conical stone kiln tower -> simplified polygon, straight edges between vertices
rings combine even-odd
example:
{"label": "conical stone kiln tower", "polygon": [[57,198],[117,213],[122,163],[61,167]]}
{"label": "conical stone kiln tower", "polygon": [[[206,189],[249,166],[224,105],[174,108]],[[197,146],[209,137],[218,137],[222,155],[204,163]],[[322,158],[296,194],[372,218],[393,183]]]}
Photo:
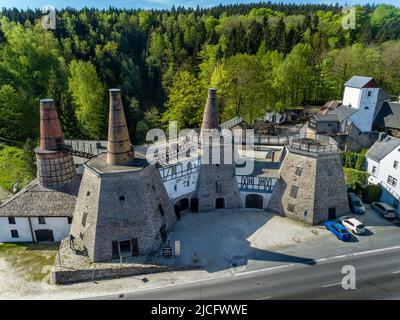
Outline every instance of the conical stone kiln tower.
{"label": "conical stone kiln tower", "polygon": [[72,155],[66,153],[64,140],[54,100],[50,99],[44,99],[40,101],[40,146],[35,149],[37,164],[37,177],[40,184],[45,187],[54,187],[72,182],[76,179],[76,170]]}
{"label": "conical stone kiln tower", "polygon": [[280,170],[280,178],[277,182],[267,208],[274,212],[311,224],[317,224],[331,219],[335,219],[339,216],[349,212],[348,202],[341,159],[341,153],[336,146],[328,143],[312,139],[293,139],[286,147],[287,153]]}
{"label": "conical stone kiln tower", "polygon": [[[199,173],[197,185],[198,211],[209,211],[221,208],[241,208],[240,197],[235,175],[235,167],[232,147],[226,148],[222,140],[214,140],[208,145],[205,144],[207,137],[214,134],[219,136],[220,126],[217,105],[217,89],[209,89],[208,98],[205,108],[200,136],[202,145],[202,162]],[[232,152],[231,160],[226,163],[225,156],[225,151]],[[216,162],[212,152],[219,152],[219,161]],[[214,142],[218,142],[216,146],[212,146]]]}
{"label": "conical stone kiln tower", "polygon": [[163,183],[155,165],[147,163],[143,155],[138,154],[134,157],[128,133],[119,90],[113,88],[110,92],[110,110],[108,148],[107,153],[92,159],[86,163],[75,210],[71,233],[74,238],[74,245],[75,249],[85,250],[92,262],[106,261],[115,258],[145,254],[155,251],[159,249],[167,233],[175,223],[176,217]]}

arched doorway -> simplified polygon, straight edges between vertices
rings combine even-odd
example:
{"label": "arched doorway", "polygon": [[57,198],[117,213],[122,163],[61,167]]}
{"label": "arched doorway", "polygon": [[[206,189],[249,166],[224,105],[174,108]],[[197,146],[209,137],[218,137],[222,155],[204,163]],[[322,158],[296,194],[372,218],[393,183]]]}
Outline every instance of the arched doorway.
{"label": "arched doorway", "polygon": [[245,203],[245,207],[248,208],[252,208],[263,209],[263,198],[261,195],[255,194],[248,194],[246,197]]}
{"label": "arched doorway", "polygon": [[188,198],[184,198],[176,202],[176,205],[178,205],[181,212],[185,210],[188,210],[189,208],[189,200]]}
{"label": "arched doorway", "polygon": [[216,199],[216,203],[215,207],[216,209],[220,209],[225,208],[225,202],[224,200],[226,199],[222,198],[218,198]]}

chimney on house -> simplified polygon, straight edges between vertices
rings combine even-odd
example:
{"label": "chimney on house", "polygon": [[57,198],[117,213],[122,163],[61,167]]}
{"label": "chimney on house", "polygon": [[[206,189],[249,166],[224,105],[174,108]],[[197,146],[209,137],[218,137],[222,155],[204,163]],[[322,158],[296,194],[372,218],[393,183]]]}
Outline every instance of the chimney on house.
{"label": "chimney on house", "polygon": [[134,152],[130,140],[123,107],[122,102],[120,89],[109,89],[110,97],[109,121],[108,134],[107,163],[111,165],[123,165],[129,163],[134,157]]}
{"label": "chimney on house", "polygon": [[56,109],[54,100],[50,99],[44,99],[40,101],[40,146],[35,150],[37,161],[37,177],[41,185],[48,187],[59,185],[73,181],[76,177],[76,170],[72,155],[65,153],[65,145],[61,127]]}
{"label": "chimney on house", "polygon": [[208,92],[208,97],[203,116],[202,126],[201,129],[207,129],[205,130],[214,129],[220,130],[219,119],[217,104],[217,90],[218,89],[210,88]]}

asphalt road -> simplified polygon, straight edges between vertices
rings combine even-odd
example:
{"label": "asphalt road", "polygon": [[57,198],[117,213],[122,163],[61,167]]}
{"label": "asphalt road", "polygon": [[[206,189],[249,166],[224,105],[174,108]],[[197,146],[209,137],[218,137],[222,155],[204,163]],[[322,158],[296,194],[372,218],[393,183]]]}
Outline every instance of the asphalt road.
{"label": "asphalt road", "polygon": [[[222,279],[202,281],[189,284],[131,293],[127,293],[122,296],[117,295],[98,297],[96,299],[139,299],[152,300],[175,299],[189,300],[216,299],[248,299],[252,300],[275,299],[400,299],[400,247],[393,247],[388,249],[367,251],[318,260],[312,264],[284,264],[268,269],[239,273]],[[356,289],[343,289],[341,283],[346,274],[342,274],[342,268],[347,265],[354,266],[356,273]]]}

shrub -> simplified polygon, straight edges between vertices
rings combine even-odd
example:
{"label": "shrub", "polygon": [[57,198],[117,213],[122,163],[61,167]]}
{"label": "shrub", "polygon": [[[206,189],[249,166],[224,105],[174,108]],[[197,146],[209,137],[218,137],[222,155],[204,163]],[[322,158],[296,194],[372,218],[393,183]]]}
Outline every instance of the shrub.
{"label": "shrub", "polygon": [[375,201],[379,201],[381,194],[381,189],[379,185],[367,185],[362,189],[363,201],[363,202],[368,203],[374,202]]}
{"label": "shrub", "polygon": [[345,177],[346,185],[350,186],[354,190],[358,185],[362,185],[366,184],[369,174],[366,172],[351,168],[346,168],[346,166],[343,170]]}

